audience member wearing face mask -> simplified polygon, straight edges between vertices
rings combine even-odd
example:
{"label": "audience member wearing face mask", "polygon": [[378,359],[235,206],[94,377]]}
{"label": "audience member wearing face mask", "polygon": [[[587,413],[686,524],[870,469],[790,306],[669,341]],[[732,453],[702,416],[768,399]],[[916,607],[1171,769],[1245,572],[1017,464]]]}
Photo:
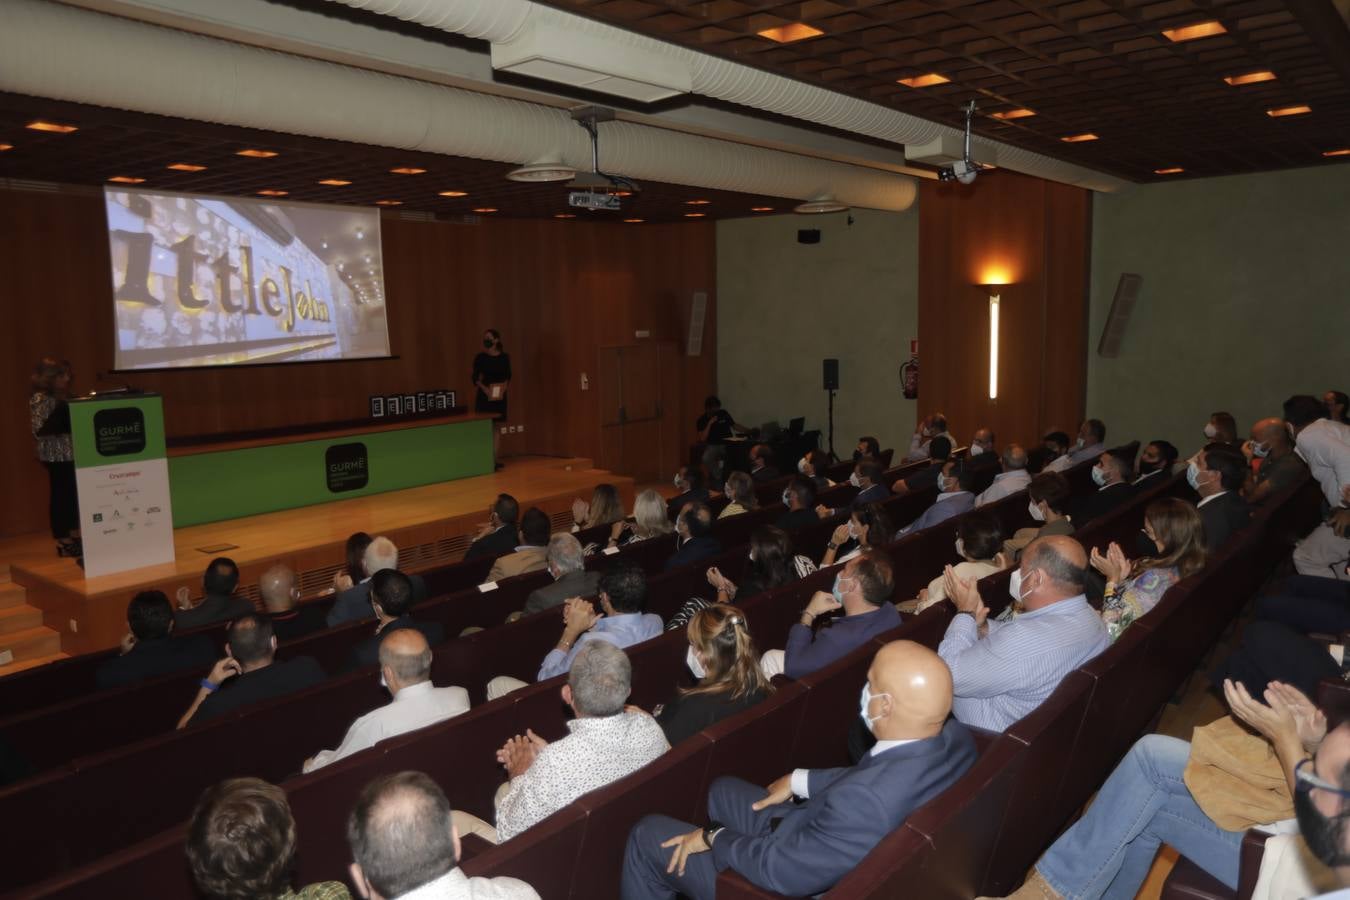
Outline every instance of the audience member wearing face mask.
{"label": "audience member wearing face mask", "polygon": [[[847,563],[837,575],[831,592],[818,591],[814,594],[797,622],[790,629],[785,649],[765,651],[763,658],[763,669],[767,677],[785,673],[789,678],[801,678],[832,663],[873,638],[899,625],[901,618],[892,601],[894,581],[890,563],[883,553],[868,550]],[[816,620],[841,610],[843,615],[835,619],[829,628],[815,629]]]}
{"label": "audience member wearing face mask", "polygon": [[977,508],[1004,498],[1025,489],[1031,480],[1031,476],[1027,470],[1027,453],[1019,444],[1008,444],[999,458],[1001,467],[1001,471],[994,475],[991,484],[976,496],[975,504]]}
{"label": "audience member wearing face mask", "polygon": [[1071,493],[1069,484],[1061,473],[1050,472],[1037,475],[1028,486],[1028,514],[1036,524],[1030,527],[1019,529],[1003,543],[1002,552],[1009,563],[1017,563],[1024,548],[1038,537],[1073,534],[1074,526],[1067,512]]}
{"label": "audience member wearing face mask", "polygon": [[929,464],[903,479],[896,480],[892,486],[893,493],[900,494],[930,489],[936,487],[945,465],[951,457],[952,447],[951,441],[947,437],[939,436],[932,439],[929,445]]}
{"label": "audience member wearing face mask", "polygon": [[757,508],[757,500],[753,481],[748,474],[741,472],[732,472],[728,477],[724,486],[724,493],[729,502],[718,515],[719,519],[746,513],[753,509]]}
{"label": "audience member wearing face mask", "polygon": [[1130,483],[1133,469],[1132,459],[1122,452],[1111,451],[1100,454],[1091,474],[1096,490],[1080,499],[1073,507],[1073,520],[1076,527],[1081,529],[1094,519],[1108,514],[1130,500],[1133,493]]}
{"label": "audience member wearing face mask", "polygon": [[910,533],[931,527],[974,508],[975,495],[971,489],[974,476],[969,470],[953,461],[949,461],[944,467],[942,474],[938,481],[939,493],[932,504],[911,524],[899,530],[896,534],[897,539]]}
{"label": "audience member wearing face mask", "polygon": [[[872,503],[884,502],[890,495],[889,490],[881,483],[883,470],[877,460],[865,459],[856,464],[848,482],[859,490],[850,501],[849,507],[853,509]],[[816,509],[819,518],[828,518],[842,511],[841,509],[818,505]]]}
{"label": "audience member wearing face mask", "polygon": [[829,456],[822,450],[810,450],[798,461],[797,468],[798,474],[810,479],[818,492],[832,487],[836,484],[826,476],[829,466]]}
{"label": "audience member wearing face mask", "polygon": [[697,467],[683,466],[676,473],[673,479],[673,486],[679,492],[667,502],[672,515],[678,514],[688,503],[707,503],[711,497],[705,485],[705,481],[702,469]]}
{"label": "audience member wearing face mask", "polygon": [[736,606],[719,604],[699,610],[689,621],[685,629],[689,643],[685,664],[697,683],[691,688],[681,688],[673,698],[655,710],[654,715],[672,746],[727,717],[749,708],[768,697],[774,689],[761,670],[760,657],[744,613]]}
{"label": "audience member wearing face mask", "polygon": [[663,566],[667,571],[679,566],[705,559],[715,555],[721,551],[721,544],[712,534],[713,517],[708,505],[700,503],[693,503],[685,506],[676,520],[676,550]]}
{"label": "audience member wearing face mask", "polygon": [[1177,448],[1168,441],[1156,440],[1145,445],[1141,451],[1137,473],[1132,483],[1133,488],[1136,495],[1150,489],[1166,480],[1179,455]]}
{"label": "audience member wearing face mask", "polygon": [[1043,436],[1042,447],[1052,456],[1043,467],[1043,471],[1054,472],[1062,472],[1070,468],[1072,464],[1069,458],[1069,451],[1072,443],[1068,434],[1062,431],[1052,431]]}
{"label": "audience member wearing face mask", "polygon": [[1256,506],[1302,481],[1308,474],[1307,464],[1296,454],[1283,420],[1277,416],[1258,420],[1252,427],[1249,439],[1241,448],[1251,470],[1243,490],[1244,497],[1250,505]]}
{"label": "audience member wearing face mask", "polygon": [[735,778],[721,777],[712,783],[707,805],[710,822],[704,828],[659,814],[645,817],[631,831],[625,853],[620,895],[623,900],[664,900],[678,893],[693,900],[715,900],[718,873],[728,868],[758,887],[793,896],[814,896],[829,890],[912,812],[953,785],[973,765],[978,754],[970,731],[947,716],[951,705],[951,677],[933,651],[909,641],[895,641],[876,652],[860,700],[860,715],[877,739],[871,751],[854,766],[823,770],[798,769],[775,780],[767,789]]}
{"label": "audience member wearing face mask", "polygon": [[735,603],[738,598],[750,597],[792,582],[816,570],[815,564],[807,557],[793,554],[791,540],[787,533],[773,526],[761,525],[751,533],[748,564],[743,570],[738,584],[727,577],[716,567],[709,568],[706,573],[707,582],[717,594],[712,601],[695,595],[685,602],[666,624],[666,631],[684,628],[697,612],[716,603]]}
{"label": "audience member wearing face mask", "polygon": [[1238,445],[1236,421],[1232,414],[1225,411],[1217,411],[1212,414],[1202,430],[1204,438],[1207,443],[1216,443],[1228,445],[1237,450]]}
{"label": "audience member wearing face mask", "polygon": [[[952,568],[956,575],[962,578],[975,581],[1000,571],[1002,567],[995,558],[999,554],[1002,544],[1002,532],[998,521],[992,514],[983,511],[963,517],[957,531],[954,549],[960,560]],[[946,599],[945,574],[940,574],[931,580],[928,586],[921,590],[913,602],[915,612],[920,612]]]}
{"label": "audience member wearing face mask", "polygon": [[891,523],[882,505],[874,503],[853,509],[847,522],[838,526],[830,538],[820,564],[820,568],[850,561],[864,550],[878,547],[885,543],[891,533]]}
{"label": "audience member wearing face mask", "polygon": [[948,425],[945,416],[941,413],[934,413],[917,423],[905,461],[916,462],[929,458],[930,442],[939,436],[947,438],[955,447],[955,440],[948,431]]}
{"label": "audience member wearing face mask", "polygon": [[1212,554],[1218,551],[1235,533],[1248,525],[1250,520],[1250,508],[1239,492],[1249,470],[1244,457],[1228,444],[1209,444],[1188,464],[1187,481],[1200,497],[1197,506],[1204,529],[1207,549]]}
{"label": "audience member wearing face mask", "polygon": [[1329,513],[1325,521],[1299,542],[1293,553],[1295,569],[1301,574],[1348,580],[1345,561],[1350,557],[1350,507],[1347,503],[1345,492],[1350,483],[1350,426],[1325,417],[1325,406],[1312,396],[1296,395],[1284,403],[1284,418],[1288,432],[1293,437],[1296,450],[1321,488]]}
{"label": "audience member wearing face mask", "polygon": [[793,477],[783,491],[782,498],[786,511],[775,520],[775,526],[786,531],[807,527],[819,521],[819,517],[815,509],[816,490],[813,482],[807,477],[799,475]]}
{"label": "audience member wearing face mask", "polygon": [[1093,546],[1090,556],[1091,565],[1107,579],[1102,614],[1112,641],[1116,640],[1132,622],[1152,610],[1173,585],[1203,568],[1206,558],[1204,532],[1200,516],[1187,502],[1176,498],[1163,498],[1151,502],[1145,510],[1143,532],[1152,546],[1152,552],[1133,562],[1126,558],[1120,546],[1113,542],[1104,556]]}

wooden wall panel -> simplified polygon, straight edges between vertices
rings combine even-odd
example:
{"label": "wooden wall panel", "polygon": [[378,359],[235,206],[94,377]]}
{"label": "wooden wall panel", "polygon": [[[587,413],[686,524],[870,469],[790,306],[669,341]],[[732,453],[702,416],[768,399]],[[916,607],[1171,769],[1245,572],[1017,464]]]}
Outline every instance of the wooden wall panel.
{"label": "wooden wall panel", "polygon": [[[525,433],[502,436],[503,452],[600,458],[598,347],[637,343],[636,330],[651,331],[649,340],[678,342],[681,390],[674,416],[683,443],[715,382],[715,353],[692,359],[683,356],[691,293],[705,289],[714,304],[715,242],[713,222],[633,226],[570,220],[499,220],[472,226],[385,219],[382,226],[391,345],[398,359],[135,374],[129,379],[134,385],[163,394],[169,435],[200,434],[361,417],[368,412],[368,396],[438,387],[453,388],[471,404],[470,370],[484,328],[499,328],[516,372],[510,395],[512,423],[526,425]],[[5,438],[0,443],[6,502],[0,506],[0,536],[44,529],[46,513],[46,477],[34,459],[26,417],[26,391],[31,364],[46,352],[66,356],[76,365],[77,388],[97,387],[95,372],[111,369],[113,347],[108,252],[101,196],[0,190],[0,219],[9,225],[0,241],[0,302],[9,326],[0,333],[0,382],[8,386],[9,401],[0,405]],[[716,347],[712,307],[704,347]],[[589,374],[590,391],[581,391],[580,373]]]}
{"label": "wooden wall panel", "polygon": [[[1085,396],[1087,280],[1089,260],[1090,193],[1084,190],[998,170],[983,175],[971,186],[923,181],[920,187],[919,324],[921,370],[919,415],[942,410],[962,443],[980,426],[994,428],[1000,444],[1013,441],[1032,446],[1049,427],[1075,428],[1082,417]],[[977,285],[1000,283],[1000,356],[997,400],[988,397],[989,341],[988,292]]]}

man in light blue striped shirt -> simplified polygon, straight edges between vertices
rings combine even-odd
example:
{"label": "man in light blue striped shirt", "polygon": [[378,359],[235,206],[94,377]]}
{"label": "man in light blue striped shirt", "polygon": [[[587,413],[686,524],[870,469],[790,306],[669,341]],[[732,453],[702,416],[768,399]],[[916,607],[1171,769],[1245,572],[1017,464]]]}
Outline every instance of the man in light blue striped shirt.
{"label": "man in light blue striped shirt", "polygon": [[1088,603],[1084,594],[1087,558],[1083,547],[1070,536],[1050,536],[1035,540],[1024,550],[1019,570],[1013,573],[1009,591],[1022,611],[1008,622],[986,621],[987,612],[974,581],[960,578],[947,566],[947,592],[959,611],[949,626],[938,651],[952,672],[954,683],[953,715],[964,724],[1000,732],[1038,707],[1050,695],[1067,674],[1102,652],[1111,643],[1100,615]]}

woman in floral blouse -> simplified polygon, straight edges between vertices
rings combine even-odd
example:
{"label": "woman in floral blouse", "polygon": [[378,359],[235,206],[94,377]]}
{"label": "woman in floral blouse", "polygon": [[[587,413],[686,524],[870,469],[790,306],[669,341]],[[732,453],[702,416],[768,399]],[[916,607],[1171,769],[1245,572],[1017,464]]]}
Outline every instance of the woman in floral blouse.
{"label": "woman in floral blouse", "polygon": [[1112,542],[1105,557],[1094,547],[1091,552],[1090,562],[1107,580],[1102,616],[1113,641],[1136,619],[1150,611],[1176,582],[1202,569],[1206,559],[1204,529],[1197,510],[1190,504],[1175,498],[1163,498],[1150,503],[1145,511],[1144,533],[1157,549],[1156,555],[1130,562],[1117,543]]}
{"label": "woman in floral blouse", "polygon": [[29,399],[30,425],[36,444],[37,457],[48,471],[50,485],[49,514],[52,536],[57,542],[58,556],[80,556],[79,518],[68,408],[65,401],[69,398],[72,372],[69,362],[46,356],[36,364],[31,380],[32,392]]}

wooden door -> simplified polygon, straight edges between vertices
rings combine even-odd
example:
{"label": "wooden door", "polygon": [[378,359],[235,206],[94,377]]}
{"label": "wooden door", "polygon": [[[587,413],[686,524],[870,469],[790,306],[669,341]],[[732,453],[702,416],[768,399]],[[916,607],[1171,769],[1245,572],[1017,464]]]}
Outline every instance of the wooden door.
{"label": "wooden door", "polygon": [[667,396],[678,386],[671,361],[678,365],[678,358],[673,344],[644,343],[619,347],[601,347],[597,369],[601,428],[600,467],[642,480],[660,480],[674,470],[676,450],[668,446],[667,409],[672,408]]}

